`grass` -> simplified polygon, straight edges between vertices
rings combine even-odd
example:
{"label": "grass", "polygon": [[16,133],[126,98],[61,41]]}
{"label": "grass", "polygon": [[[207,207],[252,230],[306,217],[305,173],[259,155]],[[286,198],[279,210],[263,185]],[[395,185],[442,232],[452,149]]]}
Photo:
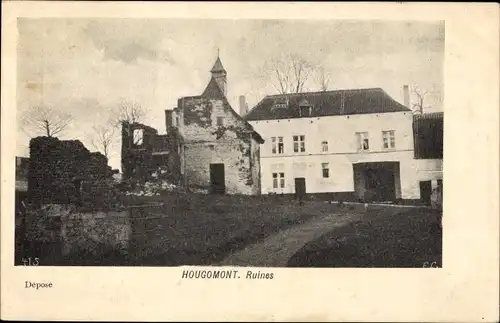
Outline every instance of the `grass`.
{"label": "grass", "polygon": [[334,212],[337,206],[319,202],[308,202],[301,206],[295,201],[289,197],[216,196],[212,195],[166,195],[161,198],[165,206],[163,212],[155,217],[148,213],[142,218],[138,214],[133,222],[133,233],[131,253],[131,263],[135,265],[153,266],[200,265],[210,265],[218,262],[231,253],[264,239],[274,233],[294,225],[302,223],[314,217]]}
{"label": "grass", "polygon": [[425,263],[435,262],[437,267],[442,267],[442,243],[441,214],[427,209],[411,209],[395,214],[385,214],[381,211],[374,215],[367,216],[344,227],[334,230],[307,244],[289,259],[288,267],[373,267],[380,268],[395,267],[399,268],[410,267],[423,267]]}
{"label": "grass", "polygon": [[44,263],[48,265],[81,266],[170,266],[193,265],[209,265],[219,262],[231,253],[264,239],[273,233],[304,222],[314,217],[335,212],[339,207],[322,202],[308,202],[301,206],[289,196],[231,196],[170,193],[160,196],[145,197],[129,196],[123,197],[126,204],[131,206],[131,232],[127,254],[102,248],[93,253],[83,250]]}

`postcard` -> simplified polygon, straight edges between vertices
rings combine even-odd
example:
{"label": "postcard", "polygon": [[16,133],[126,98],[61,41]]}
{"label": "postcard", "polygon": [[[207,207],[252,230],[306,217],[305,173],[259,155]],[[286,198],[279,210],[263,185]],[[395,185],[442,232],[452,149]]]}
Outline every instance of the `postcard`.
{"label": "postcard", "polygon": [[2,3],[2,241],[2,319],[31,320],[236,321],[495,321],[498,317],[498,203],[499,5],[490,4],[415,3],[197,2],[15,2]]}

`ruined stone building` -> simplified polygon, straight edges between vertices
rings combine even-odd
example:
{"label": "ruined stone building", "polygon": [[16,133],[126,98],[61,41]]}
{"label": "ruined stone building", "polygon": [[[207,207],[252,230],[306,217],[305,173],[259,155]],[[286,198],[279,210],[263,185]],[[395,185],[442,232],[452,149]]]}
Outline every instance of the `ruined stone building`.
{"label": "ruined stone building", "polygon": [[[124,178],[133,178],[145,181],[159,167],[165,167],[167,172],[177,179],[179,183],[190,189],[200,189],[214,193],[255,195],[260,193],[260,146],[265,140],[232,108],[227,98],[227,74],[218,56],[211,72],[211,79],[201,95],[180,98],[174,110],[165,110],[166,135],[159,135],[155,129],[141,124],[123,124],[122,139],[122,169]],[[245,101],[240,98],[240,103]]]}
{"label": "ruined stone building", "polygon": [[152,173],[159,172],[164,174],[164,178],[173,184],[181,185],[182,171],[181,155],[180,152],[182,148],[182,139],[174,129],[165,135],[159,135],[157,130],[144,124],[122,122],[122,151],[121,155],[123,179],[131,179],[139,183],[143,183],[151,179]]}
{"label": "ruined stone building", "polygon": [[86,204],[93,206],[105,207],[110,202],[108,186],[106,182],[111,179],[114,172],[108,164],[107,158],[99,152],[91,152],[78,140],[61,140],[51,137],[37,137],[30,140],[30,155],[27,173],[27,197],[30,203],[37,204]]}

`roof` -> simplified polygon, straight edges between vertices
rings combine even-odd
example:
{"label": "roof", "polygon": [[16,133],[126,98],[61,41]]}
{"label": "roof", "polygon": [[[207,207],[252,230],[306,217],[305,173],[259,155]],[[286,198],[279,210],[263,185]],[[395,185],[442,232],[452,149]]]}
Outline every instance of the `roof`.
{"label": "roof", "polygon": [[226,97],[225,96],[222,90],[216,80],[212,77],[209,82],[201,96],[203,97],[210,98],[222,99]]}
{"label": "roof", "polygon": [[443,153],[444,117],[444,112],[436,112],[432,113],[425,113],[421,115],[414,115],[413,120],[414,150],[414,155],[416,159],[443,159]]}
{"label": "roof", "polygon": [[357,89],[299,93],[285,94],[267,96],[256,105],[246,116],[246,120],[266,120],[279,119],[300,118],[299,106],[303,106],[304,102],[310,103],[311,108],[311,117],[343,115],[362,114],[410,111],[410,109],[396,101],[391,97],[381,88],[370,88],[366,89]]}
{"label": "roof", "polygon": [[415,114],[414,117],[414,121],[423,120],[432,120],[441,121],[442,123],[444,116],[444,112],[429,112],[431,113]]}
{"label": "roof", "polygon": [[226,72],[221,62],[219,57],[217,57],[217,59],[212,69],[211,70],[212,74],[214,72]]}
{"label": "roof", "polygon": [[225,108],[229,110],[237,119],[243,122],[248,129],[252,132],[252,136],[260,143],[264,143],[264,140],[244,118],[234,111],[223,92],[214,78],[212,77],[204,91],[201,97],[207,98],[218,99],[222,100]]}

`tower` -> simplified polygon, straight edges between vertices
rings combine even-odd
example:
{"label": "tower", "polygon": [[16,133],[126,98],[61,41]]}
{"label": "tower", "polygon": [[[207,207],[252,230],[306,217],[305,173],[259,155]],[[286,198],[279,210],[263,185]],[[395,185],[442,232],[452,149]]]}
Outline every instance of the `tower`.
{"label": "tower", "polygon": [[215,63],[212,69],[211,68],[212,79],[213,77],[221,89],[225,96],[227,96],[227,74],[220,60],[219,55],[218,55]]}

